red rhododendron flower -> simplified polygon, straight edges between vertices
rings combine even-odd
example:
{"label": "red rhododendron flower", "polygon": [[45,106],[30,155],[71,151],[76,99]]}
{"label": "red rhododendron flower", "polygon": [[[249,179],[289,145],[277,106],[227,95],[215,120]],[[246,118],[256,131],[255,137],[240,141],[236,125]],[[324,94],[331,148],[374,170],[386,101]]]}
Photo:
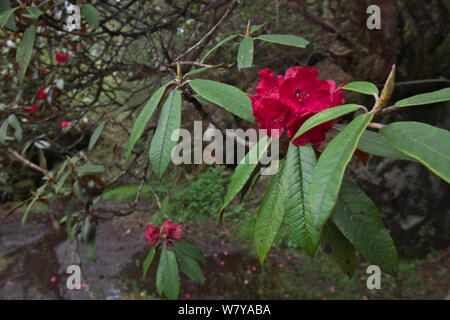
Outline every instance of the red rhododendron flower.
{"label": "red rhododendron flower", "polygon": [[173,239],[180,240],[182,236],[182,225],[173,223],[170,221],[164,221],[161,227],[150,225],[146,225],[145,239],[149,240],[150,246],[156,246],[160,240],[165,241],[169,241]]}
{"label": "red rhododendron flower", "polygon": [[44,90],[46,89],[40,89],[37,94],[36,97],[39,100],[45,100],[47,95],[46,91]]}
{"label": "red rhododendron flower", "polygon": [[71,122],[69,121],[62,121],[60,124],[62,128],[63,128],[67,127],[71,125]]}
{"label": "red rhododendron flower", "polygon": [[160,237],[160,227],[149,225],[147,225],[146,228],[145,238],[150,241],[149,242],[150,246],[155,246],[157,243]]}
{"label": "red rhododendron flower", "polygon": [[69,59],[70,59],[70,54],[64,53],[56,53],[55,56],[55,60],[56,60],[58,64],[62,64],[63,63]]}
{"label": "red rhododendron flower", "polygon": [[180,240],[182,236],[182,225],[173,223],[170,221],[165,221],[162,226],[161,228],[166,234],[167,238],[176,239],[176,240]]}
{"label": "red rhododendron flower", "polygon": [[[268,69],[263,69],[258,72],[260,77],[256,89],[256,94],[251,96],[253,113],[261,129],[266,129],[268,136],[272,134],[270,130],[275,129],[274,134],[278,137],[286,130],[288,137],[292,139],[302,124],[311,116],[325,109],[344,104],[344,93],[337,90],[335,81],[326,81],[317,79],[319,74],[315,68],[309,67],[291,67],[286,71],[285,76],[279,75],[277,78],[272,71]],[[299,146],[309,143],[315,144],[319,144],[324,141],[326,132],[331,129],[332,124],[335,119],[313,128],[296,139],[292,144]]]}
{"label": "red rhododendron flower", "polygon": [[29,113],[34,113],[38,111],[39,111],[40,108],[39,105],[35,104],[31,104],[31,106],[30,107],[24,108],[24,112]]}

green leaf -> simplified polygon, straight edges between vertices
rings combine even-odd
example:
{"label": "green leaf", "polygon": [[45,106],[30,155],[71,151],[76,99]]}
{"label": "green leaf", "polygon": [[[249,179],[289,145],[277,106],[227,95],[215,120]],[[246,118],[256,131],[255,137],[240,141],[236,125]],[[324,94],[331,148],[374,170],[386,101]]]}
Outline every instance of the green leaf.
{"label": "green leaf", "polygon": [[251,34],[258,31],[268,24],[268,22],[265,23],[257,25],[252,25],[250,29],[250,32]]}
{"label": "green leaf", "polygon": [[449,146],[450,138],[450,132],[424,123],[416,122],[395,122],[380,130],[381,134],[394,146],[402,152],[415,159],[434,173],[443,179],[450,184],[450,150]]}
{"label": "green leaf", "polygon": [[17,141],[21,141],[23,136],[22,133],[22,129],[19,121],[17,117],[13,114],[11,114],[8,118],[9,123],[11,126],[15,131],[14,135]]}
{"label": "green leaf", "polygon": [[200,267],[198,263],[191,257],[177,251],[175,251],[177,257],[179,261],[181,271],[198,284],[203,285],[204,283],[204,277]]}
{"label": "green leaf", "polygon": [[2,124],[0,128],[0,144],[4,144],[7,136],[7,132],[9,124],[9,123],[8,119],[5,119],[2,123]]}
{"label": "green leaf", "polygon": [[[384,136],[376,132],[369,130],[365,130],[361,137],[357,148],[362,151],[372,155],[394,159],[403,160],[415,161],[414,159],[399,151],[390,144]],[[334,126],[338,131],[342,131],[343,128],[345,128],[345,125],[335,124]]]}
{"label": "green leaf", "polygon": [[239,36],[237,34],[233,34],[228,36],[219,42],[210,50],[201,58],[200,63],[204,63],[204,62],[209,55],[210,55],[217,49],[226,43],[234,39]]}
{"label": "green leaf", "polygon": [[230,204],[233,199],[237,196],[251,176],[253,172],[257,166],[261,158],[265,153],[270,145],[271,140],[269,136],[265,136],[259,140],[257,144],[254,145],[246,155],[239,163],[235,170],[230,183],[228,186],[227,190],[221,210],[219,212],[219,216],[221,217],[224,209]]}
{"label": "green leaf", "polygon": [[98,140],[100,136],[103,131],[106,121],[102,121],[97,127],[90,138],[88,149],[88,150],[92,150],[93,146],[94,147]]}
{"label": "green leaf", "polygon": [[27,10],[33,18],[34,19],[40,18],[38,17],[41,16],[44,12],[37,7],[35,6],[33,7],[28,7]]}
{"label": "green leaf", "polygon": [[177,262],[176,257],[173,251],[169,251],[164,247],[162,250],[159,264],[157,272],[157,290],[160,294],[164,293],[170,299],[174,300],[178,298],[179,294],[180,286],[179,271]]}
{"label": "green leaf", "polygon": [[[8,9],[4,11],[2,9],[2,13],[0,15],[0,25],[3,29],[6,25],[7,28],[12,29],[11,27],[13,24],[15,28],[14,12],[21,7],[11,8],[10,7],[8,3],[8,5],[10,9]],[[1,8],[5,7],[2,4]]]}
{"label": "green leaf", "polygon": [[368,95],[379,95],[379,91],[378,87],[374,84],[369,82],[357,81],[355,82],[351,82],[340,88],[340,89],[352,91]]}
{"label": "green leaf", "polygon": [[[354,119],[350,124],[331,141],[320,157],[315,167],[311,183],[308,194],[308,202],[310,206],[312,219],[311,223],[311,227],[316,229],[317,234],[321,233],[323,227],[330,215],[337,199],[340,187],[345,170],[358,144],[360,137],[367,126],[373,118],[373,114],[362,114]],[[317,247],[320,238],[315,238],[313,242],[313,250]]]}
{"label": "green leaf", "polygon": [[233,86],[210,80],[196,79],[188,83],[196,93],[203,98],[223,108],[233,114],[241,118],[254,123],[254,118],[252,110],[252,105],[250,100],[246,94],[239,89]]}
{"label": "green leaf", "polygon": [[19,75],[19,82],[23,81],[23,80],[31,58],[36,34],[36,25],[31,25],[25,30],[24,35],[17,49],[16,55],[16,59],[18,63],[20,68]]}
{"label": "green leaf", "polygon": [[105,169],[102,165],[98,165],[87,163],[77,168],[78,175],[80,176],[92,174],[97,174],[102,173],[106,170]]}
{"label": "green leaf", "polygon": [[358,145],[358,149],[362,151],[374,155],[394,159],[406,160],[415,161],[415,160],[403,153],[394,148],[387,140],[384,136],[374,131],[366,130],[361,137]]}
{"label": "green leaf", "polygon": [[424,105],[436,103],[440,102],[449,101],[450,99],[450,88],[446,88],[432,92],[416,95],[396,102],[395,105],[399,107],[404,107],[420,105]]}
{"label": "green leaf", "polygon": [[283,193],[282,176],[284,173],[283,171],[273,177],[269,185],[263,198],[257,215],[254,232],[254,241],[257,254],[261,263],[263,263],[279,231],[284,219],[285,213],[283,199]]}
{"label": "green leaf", "polygon": [[162,99],[167,88],[167,84],[157,90],[151,97],[138,116],[134,123],[128,143],[127,151],[126,152],[125,157],[128,158],[132,150],[137,142],[144,132],[146,127],[154,112],[160,103]]}
{"label": "green leaf", "polygon": [[100,14],[99,12],[93,5],[89,4],[83,4],[81,8],[81,12],[83,16],[87,20],[89,24],[95,28],[99,27],[100,23]]}
{"label": "green leaf", "polygon": [[321,124],[340,117],[344,115],[355,111],[361,108],[361,106],[354,104],[344,104],[346,105],[337,106],[332,108],[326,109],[314,115],[306,120],[300,128],[292,140],[294,140],[311,129]]}
{"label": "green leaf", "polygon": [[254,43],[252,38],[248,36],[246,36],[241,40],[238,51],[237,58],[237,62],[238,68],[242,69],[243,68],[248,68],[252,67],[253,62],[254,50]]}
{"label": "green leaf", "polygon": [[301,37],[292,35],[291,35],[270,34],[266,35],[261,35],[255,38],[256,39],[264,41],[283,45],[296,47],[301,48],[305,48],[309,43],[309,41]]}
{"label": "green leaf", "polygon": [[385,272],[392,275],[396,275],[398,270],[398,256],[392,239],[384,226],[377,208],[370,198],[351,180],[344,179],[337,203],[332,215],[332,220],[343,234],[366,259],[372,264],[376,264]]}
{"label": "green leaf", "polygon": [[21,221],[21,222],[23,226],[26,222],[28,218],[30,212],[35,203],[39,198],[38,194],[37,196],[34,196],[34,197],[29,203],[24,214],[23,215]]}
{"label": "green leaf", "polygon": [[329,220],[325,225],[323,231],[321,238],[321,242],[324,253],[331,258],[340,269],[351,278],[354,274],[356,263],[356,256],[354,247],[345,237],[332,221]]}
{"label": "green leaf", "polygon": [[188,242],[184,241],[173,241],[174,246],[178,251],[195,259],[201,260],[205,259],[203,254],[201,250],[196,246]]}
{"label": "green leaf", "polygon": [[283,187],[284,191],[283,195],[287,221],[292,236],[299,245],[310,255],[314,255],[315,247],[315,241],[319,236],[311,224],[312,218],[306,195],[311,181],[313,172],[316,162],[316,157],[314,151],[310,145],[297,147],[290,143],[286,159],[283,176]]}
{"label": "green leaf", "polygon": [[154,173],[161,179],[170,162],[173,148],[176,146],[177,142],[172,140],[172,135],[175,130],[179,129],[181,122],[181,108],[182,104],[181,95],[178,90],[174,90],[168,96],[163,106],[155,133],[152,139],[149,151],[149,157]]}
{"label": "green leaf", "polygon": [[145,278],[147,276],[149,268],[151,265],[154,258],[155,252],[156,252],[155,247],[151,247],[143,263],[143,278]]}
{"label": "green leaf", "polygon": [[78,181],[77,181],[73,184],[72,189],[73,193],[77,198],[79,200],[84,203],[86,200],[87,195],[86,194],[85,190],[82,189]]}

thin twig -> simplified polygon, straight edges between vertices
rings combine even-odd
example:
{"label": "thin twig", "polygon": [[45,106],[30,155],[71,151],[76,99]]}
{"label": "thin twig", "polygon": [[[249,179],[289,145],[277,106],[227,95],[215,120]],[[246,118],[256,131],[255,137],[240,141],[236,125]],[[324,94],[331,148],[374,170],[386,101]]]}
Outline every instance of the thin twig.
{"label": "thin twig", "polygon": [[228,6],[228,7],[224,14],[214,26],[196,43],[176,58],[175,57],[174,61],[178,61],[183,57],[194,50],[202,44],[205,40],[209,38],[209,36],[213,34],[216,30],[229,15],[233,9],[237,1],[238,0],[232,0]]}
{"label": "thin twig", "polygon": [[50,172],[49,171],[37,165],[21,156],[19,153],[14,150],[10,148],[6,149],[8,150],[9,154],[13,156],[15,158],[20,161],[28,167],[40,172],[45,175],[46,175]]}

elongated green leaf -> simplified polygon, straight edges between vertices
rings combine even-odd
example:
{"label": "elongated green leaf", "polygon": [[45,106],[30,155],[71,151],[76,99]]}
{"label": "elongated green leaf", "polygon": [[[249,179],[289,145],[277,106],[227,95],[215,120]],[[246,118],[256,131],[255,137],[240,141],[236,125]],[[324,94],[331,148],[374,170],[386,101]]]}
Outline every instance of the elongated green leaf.
{"label": "elongated green leaf", "polygon": [[399,101],[394,104],[399,107],[404,107],[420,105],[424,105],[436,103],[440,102],[449,101],[450,99],[450,88],[445,88],[440,90],[432,92],[416,95]]}
{"label": "elongated green leaf", "polygon": [[261,158],[267,150],[271,142],[270,137],[264,136],[250,150],[245,157],[241,160],[236,168],[231,181],[228,187],[221,210],[220,209],[219,215],[221,216],[223,211],[239,193],[242,189],[250,177],[257,166]]}
{"label": "elongated green leaf", "polygon": [[143,277],[144,279],[147,275],[150,267],[154,258],[156,252],[155,247],[151,247],[143,263]]}
{"label": "elongated green leaf", "polygon": [[361,106],[354,104],[347,104],[345,105],[337,106],[332,108],[326,109],[314,115],[305,121],[296,134],[292,140],[294,140],[309,130],[321,124],[340,117],[344,115],[355,111],[361,108]]}
{"label": "elongated green leaf", "polygon": [[100,136],[103,131],[106,121],[102,121],[97,127],[90,138],[88,149],[88,150],[92,150],[93,146],[94,147],[98,140]]}
{"label": "elongated green leaf", "polygon": [[173,243],[176,249],[180,251],[182,253],[191,257],[195,259],[201,260],[205,259],[203,254],[200,249],[196,246],[188,242],[184,241],[174,241]]}
{"label": "elongated green leaf", "polygon": [[23,80],[31,58],[36,34],[36,26],[32,25],[27,28],[19,45],[17,49],[16,55],[16,59],[20,67],[19,76],[19,83]]}
{"label": "elongated green leaf", "polygon": [[200,63],[203,63],[209,55],[210,55],[217,49],[226,43],[234,39],[239,36],[237,34],[233,34],[228,36],[219,42],[210,50],[204,55],[200,61]]}
{"label": "elongated green leaf", "polygon": [[[357,148],[362,151],[372,155],[394,159],[403,160],[415,161],[416,160],[401,152],[391,145],[384,136],[376,132],[368,130],[365,130],[361,137]],[[345,125],[335,124],[334,126],[338,131],[342,131]]]}
{"label": "elongated green leaf", "polygon": [[369,82],[357,81],[355,82],[351,82],[340,88],[340,89],[352,91],[368,95],[379,95],[379,91],[378,87],[374,84]]}
{"label": "elongated green leaf", "polygon": [[14,12],[21,7],[15,7],[17,8],[8,9],[4,11],[0,14],[0,25],[3,29],[5,26],[10,27],[7,25],[11,25],[13,21],[15,26],[14,16]]}
{"label": "elongated green leaf", "polygon": [[0,144],[6,143],[5,142],[7,135],[7,134],[9,123],[8,119],[5,119],[0,127]]}
{"label": "elongated green leaf", "polygon": [[177,251],[175,251],[177,257],[179,261],[181,271],[194,281],[199,284],[202,285],[204,282],[204,277],[200,267],[198,263],[191,257]]}
{"label": "elongated green leaf", "polygon": [[105,169],[102,165],[98,165],[87,163],[77,168],[78,175],[81,176],[91,174],[96,174],[101,173],[105,171]]}
{"label": "elongated green leaf", "polygon": [[188,83],[196,93],[205,99],[223,108],[233,114],[253,123],[254,121],[251,102],[247,95],[239,89],[233,86],[210,80],[196,79]]}
{"label": "elongated green leaf", "polygon": [[398,270],[398,255],[391,237],[384,226],[377,208],[368,196],[352,181],[348,179],[344,179],[339,196],[338,201],[332,215],[332,220],[343,234],[366,259],[371,263],[379,266],[385,272],[392,275],[396,275]]}
{"label": "elongated green leaf", "polygon": [[81,8],[81,12],[83,16],[87,20],[89,24],[95,28],[99,27],[100,21],[100,14],[99,12],[93,5],[89,4],[83,4]]}
{"label": "elongated green leaf", "polygon": [[154,112],[160,103],[162,99],[167,88],[167,85],[164,85],[155,92],[151,97],[138,116],[133,126],[129,140],[127,150],[124,157],[128,158],[132,150],[137,142],[144,132],[146,127]]}
{"label": "elongated green leaf", "polygon": [[385,137],[378,133],[372,131],[366,130],[361,137],[358,145],[358,149],[367,153],[378,156],[395,159],[415,161],[414,159],[401,152],[396,149],[389,143]]}
{"label": "elongated green leaf", "polygon": [[431,171],[443,179],[450,184],[450,132],[424,123],[416,122],[396,122],[380,130],[381,134],[393,145],[402,152],[415,159],[425,166]]}
{"label": "elongated green leaf", "polygon": [[[307,197],[311,208],[311,215],[313,218],[311,224],[316,230],[319,235],[324,225],[328,219],[336,202],[345,169],[357,147],[360,137],[367,126],[373,118],[373,114],[362,114],[354,119],[350,124],[331,141],[320,157],[314,170],[313,176]],[[313,241],[315,249],[319,241],[319,237]]]}
{"label": "elongated green leaf", "polygon": [[356,262],[356,256],[354,247],[345,237],[332,221],[329,220],[325,225],[323,231],[321,238],[321,242],[324,253],[330,257],[332,261],[334,261],[341,270],[351,278],[354,274]]}
{"label": "elongated green leaf", "polygon": [[254,50],[254,43],[252,38],[248,36],[246,36],[241,40],[238,51],[237,58],[237,62],[238,68],[242,69],[243,68],[248,68],[252,67],[253,62]]}
{"label": "elongated green leaf", "polygon": [[[13,31],[17,31],[16,23],[15,18],[13,15],[10,15],[3,27],[5,27]],[[4,14],[12,8],[9,1],[7,0],[0,0],[0,15],[2,15]],[[17,7],[13,9],[16,10],[21,7]]]}
{"label": "elongated green leaf", "polygon": [[39,198],[39,196],[34,196],[34,198],[29,202],[24,214],[23,215],[21,221],[22,225],[26,224],[26,223],[28,219],[29,213],[30,213],[32,208],[36,202]]}
{"label": "elongated green leaf", "polygon": [[281,172],[274,176],[273,176],[271,181],[262,200],[257,216],[254,233],[254,239],[256,252],[262,265],[279,231],[284,219],[285,213],[283,201],[283,195],[282,176],[283,172]]}
{"label": "elongated green leaf", "polygon": [[9,123],[11,126],[15,131],[14,135],[16,139],[16,140],[20,142],[22,139],[22,130],[21,125],[17,117],[13,114],[11,114],[8,118]]}
{"label": "elongated green leaf", "polygon": [[181,122],[181,108],[182,104],[181,95],[178,90],[174,90],[169,95],[162,108],[157,128],[151,142],[149,153],[149,157],[154,173],[161,179],[171,160],[172,149],[177,145],[177,139],[172,140],[172,135],[175,130],[179,129]]}
{"label": "elongated green leaf", "polygon": [[268,24],[268,22],[258,25],[252,25],[250,29],[250,33],[253,33],[258,31]]}
{"label": "elongated green leaf", "polygon": [[270,42],[283,45],[296,47],[301,48],[305,48],[309,43],[309,41],[301,37],[292,35],[291,35],[270,34],[266,35],[261,35],[255,38],[256,39],[261,40],[266,42]]}
{"label": "elongated green leaf", "polygon": [[320,236],[316,233],[316,229],[312,227],[311,222],[313,220],[307,200],[306,194],[309,187],[316,162],[316,157],[314,151],[311,146],[306,146],[296,147],[292,144],[290,144],[286,158],[283,177],[284,191],[283,195],[287,221],[292,236],[296,241],[308,254],[313,255],[315,243],[314,240]]}
{"label": "elongated green leaf", "polygon": [[174,300],[178,298],[179,294],[180,286],[179,271],[177,262],[176,257],[173,251],[169,251],[164,247],[162,250],[159,264],[157,272],[157,290],[160,294],[164,293],[170,299]]}
{"label": "elongated green leaf", "polygon": [[33,18],[34,19],[36,19],[44,13],[43,11],[38,8],[40,7],[35,6],[33,7],[28,7],[27,10]]}

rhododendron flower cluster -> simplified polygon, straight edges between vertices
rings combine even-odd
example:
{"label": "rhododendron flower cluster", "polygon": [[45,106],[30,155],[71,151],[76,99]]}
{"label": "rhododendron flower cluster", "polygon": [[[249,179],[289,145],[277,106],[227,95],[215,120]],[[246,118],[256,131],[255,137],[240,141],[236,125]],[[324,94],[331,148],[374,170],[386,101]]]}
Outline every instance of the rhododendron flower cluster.
{"label": "rhododendron flower cluster", "polygon": [[45,90],[46,89],[40,89],[37,94],[36,97],[39,100],[45,100],[47,96],[47,94]]}
{"label": "rhododendron flower cluster", "polygon": [[[266,129],[268,135],[270,135],[273,128],[277,137],[281,136],[285,130],[289,139],[293,138],[302,124],[313,115],[325,109],[344,104],[344,93],[337,88],[335,82],[330,80],[328,81],[318,79],[319,73],[315,68],[309,67],[291,67],[286,72],[284,76],[280,75],[277,78],[272,71],[268,69],[263,69],[258,72],[260,77],[256,89],[256,94],[251,97],[253,114],[261,129]],[[319,144],[324,141],[326,132],[331,129],[334,119],[318,126],[308,131],[293,141],[293,145],[300,146],[308,143]]]}
{"label": "rhododendron flower cluster", "polygon": [[61,64],[70,59],[70,54],[66,53],[56,53],[55,55],[55,59],[59,65],[60,64]]}
{"label": "rhododendron flower cluster", "polygon": [[145,239],[149,240],[150,246],[155,246],[161,241],[167,242],[171,240],[180,240],[182,236],[182,225],[173,223],[170,221],[164,221],[161,227],[157,226],[149,225],[146,226]]}
{"label": "rhododendron flower cluster", "polygon": [[31,104],[31,106],[23,109],[27,113],[34,113],[38,111],[39,111],[40,108],[39,105],[35,104]]}

